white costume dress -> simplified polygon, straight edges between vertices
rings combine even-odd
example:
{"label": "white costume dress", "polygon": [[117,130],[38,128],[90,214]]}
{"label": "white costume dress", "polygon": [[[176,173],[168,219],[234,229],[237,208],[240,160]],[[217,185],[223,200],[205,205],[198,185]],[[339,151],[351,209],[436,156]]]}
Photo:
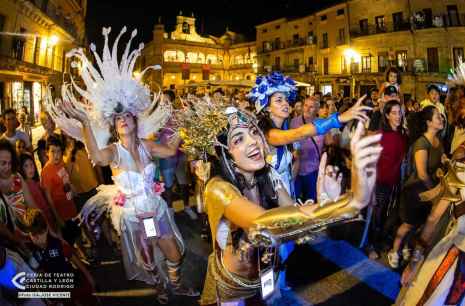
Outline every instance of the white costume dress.
{"label": "white costume dress", "polygon": [[[100,214],[105,211],[109,211],[113,225],[120,235],[123,260],[128,279],[134,279],[154,284],[159,282],[159,275],[166,281],[166,276],[162,265],[162,252],[155,246],[145,236],[145,232],[140,218],[153,216],[158,234],[157,238],[175,237],[182,255],[184,251],[184,246],[181,235],[168,209],[165,201],[153,190],[156,168],[155,164],[151,161],[150,156],[142,143],[138,145],[139,155],[144,169],[140,172],[130,153],[125,149],[121,143],[115,143],[117,153],[115,159],[111,164],[113,174],[114,185],[106,185],[99,187],[99,193],[90,199],[83,208],[82,218],[85,222],[92,211],[96,210]],[[115,203],[115,196],[125,198],[124,203],[119,205]]]}

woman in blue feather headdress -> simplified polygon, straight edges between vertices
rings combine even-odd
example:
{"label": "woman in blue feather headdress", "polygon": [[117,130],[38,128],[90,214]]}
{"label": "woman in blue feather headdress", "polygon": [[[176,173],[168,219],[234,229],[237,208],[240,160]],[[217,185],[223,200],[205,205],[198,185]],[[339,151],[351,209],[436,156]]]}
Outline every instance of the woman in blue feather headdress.
{"label": "woman in blue feather headdress", "polygon": [[[296,100],[297,96],[296,82],[291,78],[279,72],[272,72],[271,74],[257,77],[255,85],[248,95],[249,99],[254,102],[260,126],[272,151],[267,161],[272,165],[278,173],[289,194],[294,197],[292,178],[292,160],[293,158],[291,145],[295,142],[318,135],[323,135],[333,128],[341,128],[343,124],[354,119],[369,120],[364,111],[369,111],[371,108],[362,105],[365,96],[359,99],[353,107],[341,114],[337,112],[324,119],[317,119],[294,129],[290,129],[288,119],[291,111],[290,104]],[[293,250],[293,243],[281,246],[280,253],[283,262]],[[285,273],[283,272],[280,277],[280,286],[286,289]]]}

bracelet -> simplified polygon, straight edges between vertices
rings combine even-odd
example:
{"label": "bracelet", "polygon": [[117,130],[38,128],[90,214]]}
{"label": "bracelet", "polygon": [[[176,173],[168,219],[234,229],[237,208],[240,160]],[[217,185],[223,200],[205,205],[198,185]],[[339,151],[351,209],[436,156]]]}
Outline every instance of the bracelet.
{"label": "bracelet", "polygon": [[344,125],[339,121],[339,113],[335,113],[331,114],[328,118],[322,119],[317,119],[313,121],[313,125],[314,125],[317,131],[317,135],[323,135],[327,133],[329,131],[334,128],[340,128]]}
{"label": "bracelet", "polygon": [[412,255],[411,260],[414,264],[415,263],[419,262],[423,260],[423,254],[422,250],[418,249],[415,249]]}

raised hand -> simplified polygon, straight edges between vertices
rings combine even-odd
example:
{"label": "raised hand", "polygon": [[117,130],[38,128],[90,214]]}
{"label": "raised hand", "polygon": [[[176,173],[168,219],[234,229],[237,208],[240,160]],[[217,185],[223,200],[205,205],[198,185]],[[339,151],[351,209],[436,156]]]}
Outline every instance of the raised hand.
{"label": "raised hand", "polygon": [[337,168],[331,165],[327,165],[327,154],[326,152],[322,155],[320,163],[317,182],[317,186],[318,202],[321,203],[327,200],[334,201],[339,197],[342,191],[342,187],[341,185],[342,179],[342,175]]}
{"label": "raised hand", "polygon": [[60,106],[60,109],[71,118],[75,119],[84,124],[88,122],[89,118],[87,114],[83,109],[79,109],[73,105],[70,101],[66,100],[63,100]]}
{"label": "raised hand", "polygon": [[380,134],[365,136],[364,122],[358,122],[356,130],[351,141],[352,167],[352,189],[354,194],[355,204],[360,209],[366,206],[370,201],[376,181],[377,165],[382,149],[380,142],[382,135]]}
{"label": "raised hand", "polygon": [[372,108],[371,107],[362,105],[362,103],[366,97],[366,95],[365,95],[358,99],[358,100],[352,107],[345,112],[339,115],[339,121],[342,123],[346,123],[352,120],[357,119],[363,121],[368,121],[368,117],[366,113],[368,111],[372,110]]}

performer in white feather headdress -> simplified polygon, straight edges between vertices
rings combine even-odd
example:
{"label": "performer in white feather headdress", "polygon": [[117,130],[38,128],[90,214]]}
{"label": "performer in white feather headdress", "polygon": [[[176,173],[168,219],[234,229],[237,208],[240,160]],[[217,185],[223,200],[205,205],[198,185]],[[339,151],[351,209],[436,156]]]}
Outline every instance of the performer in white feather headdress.
{"label": "performer in white feather headdress", "polygon": [[[82,89],[71,77],[72,85],[66,84],[62,85],[62,102],[52,103],[49,110],[57,125],[69,135],[84,142],[91,158],[97,165],[111,165],[115,184],[101,188],[99,193],[88,201],[83,210],[84,220],[90,211],[110,209],[113,226],[120,233],[124,265],[128,278],[140,280],[156,285],[165,284],[168,278],[175,294],[196,295],[196,293],[181,286],[180,269],[184,248],[181,236],[168,210],[165,202],[160,195],[163,190],[163,185],[155,180],[156,166],[151,162],[152,157],[164,158],[174,155],[180,140],[174,139],[170,145],[161,145],[145,139],[166,123],[170,113],[169,106],[160,101],[160,94],[154,94],[153,100],[148,88],[141,83],[141,78],[148,69],[160,69],[160,65],[145,68],[136,78],[133,74],[134,65],[144,44],[131,52],[131,40],[136,36],[136,31],[132,32],[131,37],[119,62],[117,57],[119,40],[126,31],[124,27],[113,45],[111,52],[108,42],[109,28],[104,28],[102,32],[105,40],[102,58],[98,55],[93,44],[90,47],[98,67],[94,67],[81,49],[75,49],[66,54],[73,59],[72,66],[81,65],[81,77],[84,85]],[[168,275],[163,272],[161,261],[162,256],[167,259]],[[167,293],[163,291],[158,296],[159,302],[167,302]],[[108,144],[110,136],[114,136],[118,141]]]}

